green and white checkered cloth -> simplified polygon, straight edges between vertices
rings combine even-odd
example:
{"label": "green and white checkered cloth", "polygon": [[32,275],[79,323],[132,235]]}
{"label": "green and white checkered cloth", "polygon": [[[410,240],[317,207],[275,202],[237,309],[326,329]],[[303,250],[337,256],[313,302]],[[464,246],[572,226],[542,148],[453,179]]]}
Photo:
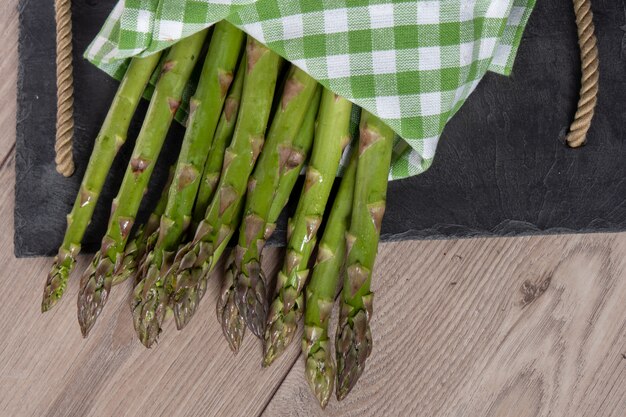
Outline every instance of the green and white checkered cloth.
{"label": "green and white checkered cloth", "polygon": [[396,143],[390,179],[403,178],[421,173],[431,165],[439,138],[446,124],[467,98],[487,71],[509,75],[524,29],[536,0],[214,0],[119,0],[99,34],[87,50],[86,58],[118,79],[123,75],[129,57],[147,55],[168,47],[178,40],[226,19],[308,73],[326,87],[380,117],[401,137]]}

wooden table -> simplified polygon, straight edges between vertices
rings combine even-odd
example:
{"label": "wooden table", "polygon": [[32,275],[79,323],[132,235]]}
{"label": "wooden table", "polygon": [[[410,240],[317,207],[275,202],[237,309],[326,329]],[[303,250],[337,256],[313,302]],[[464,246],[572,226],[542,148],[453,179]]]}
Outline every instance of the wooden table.
{"label": "wooden table", "polygon": [[[394,243],[382,245],[375,277],[376,303],[372,326],[375,347],[363,377],[351,395],[341,403],[333,399],[325,413],[319,410],[303,378],[303,363],[298,342],[271,369],[261,370],[261,346],[249,333],[238,356],[234,358],[222,336],[214,311],[219,278],[213,279],[196,319],[180,334],[169,322],[158,346],[148,351],[134,337],[127,299],[130,286],[117,287],[90,338],[83,341],[76,320],[77,276],[72,277],[65,299],[51,313],[40,314],[40,298],[50,259],[15,259],[13,255],[14,141],[17,46],[17,0],[4,0],[0,5],[0,72],[0,92],[4,104],[0,111],[0,216],[0,263],[3,267],[0,306],[0,416],[316,416],[620,416],[626,415],[626,234],[606,234]],[[280,252],[275,249],[266,262],[269,269],[275,271]],[[87,258],[82,256],[77,270],[84,268]]]}

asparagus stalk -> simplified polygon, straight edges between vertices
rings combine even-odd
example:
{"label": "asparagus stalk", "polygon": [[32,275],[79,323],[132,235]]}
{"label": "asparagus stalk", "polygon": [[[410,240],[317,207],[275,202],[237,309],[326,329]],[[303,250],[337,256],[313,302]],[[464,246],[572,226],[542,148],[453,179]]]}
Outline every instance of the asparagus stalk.
{"label": "asparagus stalk", "polygon": [[372,350],[372,339],[369,325],[372,313],[373,295],[370,290],[371,278],[377,252],[381,225],[385,210],[388,174],[390,165],[394,135],[393,131],[381,121],[370,113],[363,111],[361,117],[358,162],[351,220],[349,232],[346,237],[347,252],[346,271],[341,298],[341,306],[336,339],[337,380],[336,393],[338,400],[343,399],[354,386],[364,369],[366,360]]}
{"label": "asparagus stalk", "polygon": [[168,192],[170,186],[174,175],[175,165],[170,167],[168,179],[155,208],[144,225],[138,227],[132,239],[130,239],[126,245],[120,270],[115,270],[112,280],[112,285],[114,286],[137,274],[138,265],[140,264],[146,253],[151,251],[156,241],[156,237],[155,233],[158,229],[161,216],[164,212],[167,204]]}
{"label": "asparagus stalk", "polygon": [[156,87],[140,133],[137,139],[131,160],[128,166],[118,194],[113,202],[112,212],[107,231],[100,250],[82,276],[78,298],[78,320],[84,337],[89,333],[108,298],[114,270],[121,265],[124,249],[143,195],[169,128],[180,103],[183,90],[194,67],[207,34],[205,30],[184,39],[171,48]]}
{"label": "asparagus stalk", "polygon": [[220,181],[204,218],[199,225],[193,240],[179,249],[170,272],[171,289],[174,293],[172,299],[174,314],[178,329],[182,329],[192,317],[203,294],[209,274],[236,228],[242,202],[248,180],[264,142],[264,136],[267,125],[277,78],[280,57],[249,36],[246,50],[247,64],[240,110],[231,144],[226,151]]}
{"label": "asparagus stalk", "polygon": [[323,91],[311,159],[306,174],[306,179],[295,214],[288,224],[288,242],[285,263],[278,275],[276,296],[269,310],[266,328],[263,366],[268,366],[280,355],[292,341],[296,331],[298,322],[302,315],[304,305],[302,292],[308,275],[308,262],[316,241],[316,233],[321,223],[324,212],[337,171],[342,153],[349,140],[349,127],[352,104],[328,90]]}
{"label": "asparagus stalk", "polygon": [[234,80],[227,96],[221,116],[215,132],[210,151],[203,170],[203,174],[198,191],[192,217],[192,229],[193,231],[204,218],[205,214],[213,195],[220,177],[226,147],[230,144],[234,131],[240,104],[246,65],[245,58],[245,54],[239,64]]}
{"label": "asparagus stalk", "polygon": [[191,100],[189,121],[181,149],[172,184],[169,189],[168,202],[160,221],[158,239],[152,251],[147,254],[141,268],[140,280],[135,289],[133,303],[133,314],[135,329],[142,343],[147,347],[151,347],[158,337],[168,304],[168,298],[165,293],[163,279],[184,234],[191,221],[191,215],[202,173],[211,145],[213,137],[238,60],[244,39],[244,33],[226,21],[221,21],[216,26],[214,31],[195,95]]}
{"label": "asparagus stalk", "polygon": [[305,376],[311,389],[318,400],[322,408],[326,406],[334,387],[335,367],[332,356],[332,347],[329,340],[328,327],[338,285],[340,282],[341,270],[344,264],[346,247],[345,236],[349,226],[353,199],[357,163],[356,152],[353,152],[350,162],[344,174],[321,240],[318,248],[317,259],[311,275],[311,279],[306,288],[306,301],[304,321],[304,330],[302,342],[302,350],[305,356]]}
{"label": "asparagus stalk", "polygon": [[[289,72],[262,152],[249,182],[243,221],[240,227],[238,244],[235,250],[235,256],[228,269],[234,278],[237,295],[236,300],[237,308],[254,334],[262,338],[267,310],[263,303],[258,303],[257,299],[266,300],[264,280],[261,276],[260,254],[266,238],[266,226],[273,202],[276,199],[281,175],[285,170],[291,169],[293,164],[290,157],[293,152],[292,144],[302,126],[303,121],[318,88],[317,82],[300,69],[292,65]],[[237,342],[229,344],[236,350]],[[227,338],[230,332],[225,328],[225,334]]]}
{"label": "asparagus stalk", "polygon": [[[292,152],[288,159],[288,163],[281,175],[278,190],[274,198],[268,219],[265,240],[275,231],[275,223],[286,204],[302,169],[313,142],[315,126],[322,89],[318,88],[301,128],[292,145]],[[220,297],[217,304],[217,315],[222,327],[225,336],[232,350],[236,353],[242,341],[246,324],[236,305],[235,298],[235,284],[233,272],[229,267],[226,273],[225,280]],[[269,284],[264,273],[260,269],[260,281],[257,282],[258,288],[254,290],[256,297],[247,299],[252,303],[248,308],[257,311],[261,308],[255,304],[262,306],[264,312],[263,325],[266,319],[268,307],[268,295]],[[250,289],[242,288],[237,291],[250,291]],[[231,265],[234,257],[227,262]]]}
{"label": "asparagus stalk", "polygon": [[118,151],[126,140],[129,126],[133,116],[140,101],[144,90],[160,59],[160,52],[149,57],[133,59],[119,87],[106,118],[96,139],[90,159],[71,213],[67,217],[67,228],[64,239],[48,275],[44,290],[42,304],[42,312],[46,312],[58,302],[64,293],[69,276],[75,265],[77,256],[81,248],[81,242],[91,219],[109,170]]}

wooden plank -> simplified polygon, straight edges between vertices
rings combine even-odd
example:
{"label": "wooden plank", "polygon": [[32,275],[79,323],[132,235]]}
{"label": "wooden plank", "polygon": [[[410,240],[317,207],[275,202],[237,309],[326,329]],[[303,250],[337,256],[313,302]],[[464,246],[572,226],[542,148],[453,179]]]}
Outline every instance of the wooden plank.
{"label": "wooden plank", "polygon": [[547,416],[626,416],[626,239],[626,234],[470,240],[389,244],[382,247],[376,277],[375,313],[372,325],[375,346],[366,370],[352,394],[340,404],[333,398],[325,413],[316,405],[303,378],[303,362],[300,358],[265,411],[264,416]]}
{"label": "wooden plank", "polygon": [[7,137],[6,132],[14,132],[16,121],[16,109],[15,104],[16,100],[17,70],[18,53],[17,49],[18,37],[18,10],[17,8],[18,0],[5,0],[0,3],[0,41],[0,72],[3,76],[0,79],[0,97],[2,97],[4,106],[0,109],[0,132],[5,132],[4,139],[0,141],[0,163],[4,161],[15,145],[14,136]]}

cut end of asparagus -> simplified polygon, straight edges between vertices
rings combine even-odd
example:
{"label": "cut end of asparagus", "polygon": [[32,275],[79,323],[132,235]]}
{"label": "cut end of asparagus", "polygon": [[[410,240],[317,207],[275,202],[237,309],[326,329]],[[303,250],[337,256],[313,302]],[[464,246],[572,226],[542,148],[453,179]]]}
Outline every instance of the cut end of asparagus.
{"label": "cut end of asparagus", "polygon": [[352,318],[350,313],[351,307],[344,305],[342,311],[338,327],[336,342],[337,378],[336,396],[339,401],[345,398],[356,384],[365,367],[366,361],[370,354],[372,349],[372,340],[368,314],[363,310],[359,310]]}
{"label": "cut end of asparagus", "polygon": [[97,252],[90,266],[85,271],[81,279],[77,305],[78,307],[78,319],[83,337],[87,337],[94,325],[108,299],[112,283],[112,278],[114,267],[114,263],[107,257],[101,258],[100,252]]}
{"label": "cut end of asparagus", "polygon": [[160,279],[158,270],[153,266],[148,269],[146,277],[137,284],[134,290],[132,304],[133,323],[137,335],[144,346],[150,348],[156,343],[162,330],[162,325],[165,319],[167,308],[167,295]]}
{"label": "cut end of asparagus", "polygon": [[53,308],[62,297],[65,291],[70,273],[71,273],[76,263],[75,254],[81,249],[77,246],[68,251],[61,249],[55,259],[47,278],[44,289],[41,308],[43,314]]}
{"label": "cut end of asparagus", "polygon": [[245,333],[246,324],[236,304],[234,296],[234,273],[233,275],[232,265],[227,269],[225,282],[217,304],[217,316],[222,328],[223,333],[231,349],[235,354],[238,353],[239,349]]}
{"label": "cut end of asparagus", "polygon": [[245,265],[248,273],[247,277],[242,271],[236,271],[237,278],[234,287],[234,299],[237,308],[247,326],[253,334],[262,339],[264,337],[265,329],[269,307],[269,302],[267,292],[268,287],[266,277],[262,270],[258,261],[254,260]]}
{"label": "cut end of asparagus", "polygon": [[334,388],[335,368],[332,358],[329,340],[321,328],[313,326],[305,326],[303,344],[303,352],[307,355],[305,366],[305,376],[310,388],[317,399],[322,409],[326,407]]}

